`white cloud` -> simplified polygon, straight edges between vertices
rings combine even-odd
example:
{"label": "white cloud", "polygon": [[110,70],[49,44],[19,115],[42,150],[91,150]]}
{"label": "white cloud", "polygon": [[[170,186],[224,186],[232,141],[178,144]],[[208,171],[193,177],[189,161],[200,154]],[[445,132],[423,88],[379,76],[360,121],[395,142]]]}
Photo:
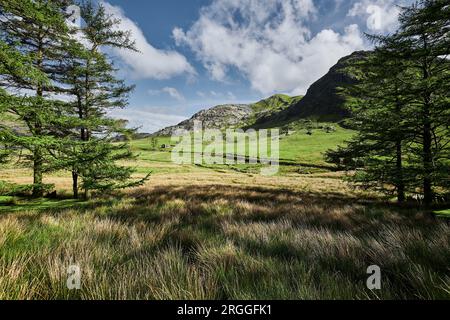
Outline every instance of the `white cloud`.
{"label": "white cloud", "polygon": [[175,99],[180,102],[185,102],[186,100],[183,94],[179,92],[176,88],[170,87],[164,87],[163,89],[157,90],[151,89],[147,91],[150,95],[159,95],[162,93],[164,93]]}
{"label": "white cloud", "polygon": [[196,92],[197,96],[204,99],[207,98],[217,99],[218,98],[232,100],[237,100],[237,98],[235,94],[233,92],[229,91],[225,93],[219,93],[213,90],[212,90],[208,92],[198,91]]}
{"label": "white cloud", "polygon": [[184,96],[176,89],[171,87],[166,87],[162,89],[162,92],[164,92],[171,96],[173,98],[181,102],[185,101],[186,100]]}
{"label": "white cloud", "polygon": [[113,15],[121,20],[119,28],[122,30],[127,30],[131,31],[133,40],[135,40],[137,49],[141,52],[134,52],[127,50],[114,49],[115,53],[123,60],[128,67],[130,75],[137,79],[168,79],[174,76],[185,74],[191,77],[195,75],[195,71],[184,56],[175,51],[163,50],[157,49],[148,42],[143,32],[135,22],[128,18],[120,7],[111,5],[107,2],[102,2],[105,7],[107,13]]}
{"label": "white cloud", "polygon": [[[152,133],[162,129],[169,126],[175,125],[187,119],[187,117],[177,115],[160,113],[155,112],[152,108],[132,108],[134,109],[117,110],[111,111],[110,116],[111,116],[117,119],[124,119],[129,121],[129,127],[136,128],[140,128],[139,131],[140,132]],[[145,109],[148,109],[152,111],[146,111]]]}
{"label": "white cloud", "polygon": [[232,100],[236,100],[238,98],[230,91],[228,92],[227,93],[227,97]]}
{"label": "white cloud", "polygon": [[323,30],[313,37],[305,23],[315,18],[317,11],[312,0],[267,0],[251,1],[229,0],[214,0],[211,5],[202,8],[199,18],[188,31],[176,27],[172,32],[177,44],[190,47],[208,71],[213,80],[226,81],[230,70],[236,69],[250,81],[252,88],[266,95],[275,92],[304,93],[312,83],[323,75],[342,57],[365,47],[362,37],[357,25],[348,26],[342,35],[332,30]]}
{"label": "white cloud", "polygon": [[376,32],[391,32],[396,30],[399,24],[398,17],[400,13],[400,9],[398,8],[393,0],[364,0],[354,4],[347,16],[354,17],[359,17],[366,20],[366,24],[369,31]]}
{"label": "white cloud", "polygon": [[204,98],[206,97],[206,94],[202,91],[197,91],[196,93],[199,97]]}

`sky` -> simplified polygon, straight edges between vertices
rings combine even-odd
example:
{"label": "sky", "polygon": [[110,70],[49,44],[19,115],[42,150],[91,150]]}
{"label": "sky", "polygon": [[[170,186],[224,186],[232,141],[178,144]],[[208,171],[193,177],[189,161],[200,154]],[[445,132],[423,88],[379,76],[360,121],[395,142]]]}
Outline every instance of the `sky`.
{"label": "sky", "polygon": [[130,104],[126,109],[113,111],[112,116],[129,120],[130,126],[139,127],[141,132],[154,132],[167,126],[176,124],[201,110],[225,103],[246,103],[255,102],[277,93],[296,95],[305,94],[309,86],[321,77],[341,58],[358,50],[368,50],[373,46],[366,40],[364,33],[374,34],[394,32],[398,25],[399,5],[411,4],[412,0],[150,0],[100,0],[109,12],[121,20],[120,28],[130,30],[140,52],[136,53],[122,50],[113,50],[109,52],[119,70],[119,76],[137,87],[130,97]]}

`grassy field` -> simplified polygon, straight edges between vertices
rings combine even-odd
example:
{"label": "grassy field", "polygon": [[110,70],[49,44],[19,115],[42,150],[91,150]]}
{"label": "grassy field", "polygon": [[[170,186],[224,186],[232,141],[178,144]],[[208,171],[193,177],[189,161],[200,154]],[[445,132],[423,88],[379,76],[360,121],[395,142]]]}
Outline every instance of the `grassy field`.
{"label": "grassy field", "polygon": [[[294,134],[282,136],[280,140],[280,161],[293,164],[298,166],[282,166],[282,172],[298,172],[303,173],[305,168],[326,167],[331,167],[324,160],[324,154],[327,150],[343,144],[352,137],[353,133],[352,131],[337,127],[335,132],[329,133],[322,129],[313,130],[311,135],[306,134],[307,130],[303,128],[297,128]],[[151,145],[152,138],[133,141],[132,146],[133,151],[139,154],[138,162],[134,164],[140,172],[147,172],[148,168],[152,168],[153,173],[188,172],[198,171],[191,166],[178,166],[173,164],[171,160],[171,149],[166,150],[159,148],[161,146],[174,144],[169,137],[158,137],[154,138],[158,147],[156,151]],[[229,169],[233,170],[237,168],[244,172],[252,167],[242,165],[238,166],[233,165],[226,167],[216,165],[214,169]],[[245,155],[248,155],[248,148]],[[225,154],[225,144],[223,151]]]}
{"label": "grassy field", "polygon": [[[151,180],[143,187],[111,195],[100,195],[87,202],[43,199],[31,201],[16,197],[0,197],[0,299],[450,299],[450,226],[445,219],[434,219],[420,208],[394,205],[376,194],[354,189],[342,179],[344,173],[311,169],[323,163],[321,153],[347,139],[353,133],[339,128],[335,133],[328,134],[317,129],[311,137],[301,130],[281,141],[281,158],[305,165],[283,167],[278,176],[264,177],[247,168],[221,166],[213,167],[188,165],[178,166],[170,162],[170,151],[152,150],[149,139],[133,142],[133,149],[140,154],[138,160],[130,165],[137,167],[139,176],[153,170]],[[0,171],[0,179],[18,183],[30,183],[30,173],[27,169],[7,168]],[[366,289],[367,269],[371,265],[379,265],[382,272],[382,289],[374,291]],[[81,269],[81,290],[67,290],[67,267],[77,264]],[[68,173],[58,172],[46,179],[61,189],[70,190],[70,179]],[[158,144],[170,143],[163,138],[158,138]]]}

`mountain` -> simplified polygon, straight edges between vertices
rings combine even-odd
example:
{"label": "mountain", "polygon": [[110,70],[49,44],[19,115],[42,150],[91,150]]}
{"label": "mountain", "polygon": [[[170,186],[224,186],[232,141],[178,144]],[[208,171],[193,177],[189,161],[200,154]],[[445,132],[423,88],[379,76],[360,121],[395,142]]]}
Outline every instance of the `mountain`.
{"label": "mountain", "polygon": [[220,105],[207,110],[203,110],[197,113],[191,118],[182,122],[175,126],[168,127],[153,134],[155,136],[171,136],[175,131],[180,129],[189,131],[193,130],[195,121],[201,122],[204,129],[218,129],[233,128],[252,127],[259,122],[283,111],[295,102],[297,102],[303,97],[292,97],[285,95],[278,94],[252,104],[232,104]]}
{"label": "mountain", "polygon": [[297,103],[303,99],[303,96],[299,96],[291,97],[287,95],[277,94],[265,99],[251,105],[253,111],[254,117],[248,121],[244,127],[249,127],[256,128],[265,123],[273,117],[282,112],[288,108],[292,105]]}
{"label": "mountain", "polygon": [[217,106],[210,109],[201,111],[188,120],[182,122],[175,126],[166,128],[152,135],[169,136],[177,129],[184,129],[189,131],[193,129],[194,121],[199,121],[203,123],[203,128],[209,129],[240,128],[252,128],[256,129],[278,127],[301,119],[314,118],[320,121],[338,121],[349,116],[349,112],[344,108],[344,100],[338,93],[340,87],[356,83],[356,79],[348,75],[344,70],[346,66],[352,65],[368,56],[368,51],[358,51],[341,59],[321,78],[311,85],[305,96],[290,97],[286,95],[278,94],[252,104],[242,105],[233,105],[233,104]]}
{"label": "mountain", "polygon": [[300,119],[309,118],[313,117],[319,120],[326,121],[337,121],[349,116],[349,112],[343,107],[343,98],[338,95],[338,88],[347,85],[355,84],[356,80],[344,71],[345,67],[363,59],[368,55],[368,51],[358,51],[339,60],[338,63],[331,68],[328,73],[311,85],[303,99],[295,102],[283,111],[272,116],[266,119],[264,123],[260,123],[261,126],[272,126],[279,123],[288,123]]}
{"label": "mountain", "polygon": [[201,122],[203,129],[219,129],[227,127],[235,127],[250,117],[252,113],[252,109],[248,105],[238,104],[235,105],[231,104],[226,105],[220,105],[207,110],[203,110],[197,113],[191,118],[182,122],[175,126],[168,127],[154,134],[156,136],[170,136],[177,130],[183,130],[192,131],[194,128],[194,122],[197,121]]}

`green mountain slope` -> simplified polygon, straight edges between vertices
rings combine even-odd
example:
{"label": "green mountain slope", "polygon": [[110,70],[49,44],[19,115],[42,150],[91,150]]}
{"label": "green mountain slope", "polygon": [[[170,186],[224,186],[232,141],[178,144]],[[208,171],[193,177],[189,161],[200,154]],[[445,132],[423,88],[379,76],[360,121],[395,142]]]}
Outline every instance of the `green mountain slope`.
{"label": "green mountain slope", "polygon": [[350,115],[344,106],[343,98],[339,94],[339,88],[348,85],[356,84],[356,80],[345,71],[345,67],[366,58],[369,52],[365,51],[357,51],[348,56],[342,58],[330,69],[328,73],[311,85],[303,99],[294,102],[287,108],[264,119],[266,123],[260,122],[260,127],[269,127],[278,126],[293,122],[299,119],[306,119],[311,118],[325,122],[332,121],[339,121]]}
{"label": "green mountain slope", "polygon": [[287,109],[292,105],[299,102],[304,96],[298,96],[292,97],[287,95],[281,94],[276,94],[272,96],[250,105],[252,112],[251,116],[243,122],[242,127],[247,128],[258,128],[260,123],[266,123],[268,118],[269,119],[275,115]]}
{"label": "green mountain slope", "polygon": [[252,116],[249,118],[243,126],[245,128],[250,128],[248,127],[256,128],[260,127],[261,124],[265,123],[276,115],[286,110],[291,106],[299,102],[304,96],[296,96],[292,97],[287,95],[281,94],[277,94],[250,105],[253,112]]}
{"label": "green mountain slope", "polygon": [[277,94],[265,99],[251,105],[252,110],[257,114],[262,114],[270,111],[277,112],[283,110],[293,104],[301,100],[303,96],[297,96],[293,97],[286,95],[281,94]]}
{"label": "green mountain slope", "polygon": [[302,99],[302,97],[292,97],[280,94],[276,94],[268,98],[252,104],[236,104],[220,105],[198,112],[189,119],[182,122],[177,125],[168,127],[153,134],[155,136],[171,136],[176,130],[181,129],[189,131],[193,130],[195,121],[201,122],[204,129],[217,129],[240,128],[257,128],[260,122],[265,123],[267,118],[270,118],[279,113],[285,110]]}

